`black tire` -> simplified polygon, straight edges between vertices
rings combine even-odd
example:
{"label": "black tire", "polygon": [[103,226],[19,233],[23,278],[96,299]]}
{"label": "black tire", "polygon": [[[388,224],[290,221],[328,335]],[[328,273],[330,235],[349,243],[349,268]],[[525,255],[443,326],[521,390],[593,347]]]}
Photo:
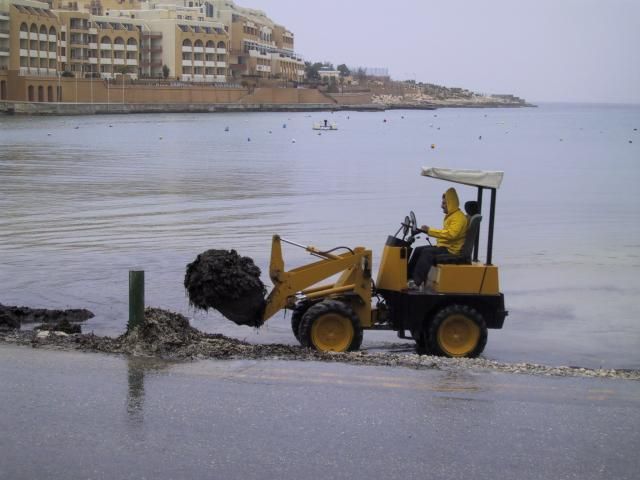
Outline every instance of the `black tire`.
{"label": "black tire", "polygon": [[446,307],[437,312],[429,327],[427,341],[428,348],[433,354],[450,357],[463,357],[474,358],[481,354],[486,345],[488,332],[484,319],[478,311],[467,305],[454,304]]}
{"label": "black tire", "polygon": [[422,331],[411,331],[411,334],[416,343],[416,353],[420,355],[430,355],[431,353],[428,345],[426,332]]}
{"label": "black tire", "polygon": [[[299,327],[299,339],[303,347],[311,348],[322,351],[355,351],[359,349],[362,343],[363,337],[363,330],[360,325],[359,318],[348,304],[337,300],[325,300],[308,308],[302,317]],[[350,342],[346,348],[338,350],[325,350],[314,343],[314,336],[312,332],[314,323],[327,315],[331,315],[346,320],[348,325],[352,328],[353,334]]]}
{"label": "black tire", "polygon": [[296,339],[300,341],[299,331],[299,327],[301,323],[303,315],[305,314],[307,310],[310,306],[310,302],[305,302],[297,305],[292,311],[291,320],[291,324],[292,330]]}

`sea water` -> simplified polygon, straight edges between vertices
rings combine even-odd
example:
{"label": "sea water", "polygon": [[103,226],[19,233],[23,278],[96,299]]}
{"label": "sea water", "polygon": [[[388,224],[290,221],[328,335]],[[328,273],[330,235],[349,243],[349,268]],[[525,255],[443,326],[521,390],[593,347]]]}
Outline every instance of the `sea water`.
{"label": "sea water", "polygon": [[[90,308],[96,315],[83,329],[113,336],[124,331],[128,313],[128,270],[143,269],[146,273],[146,304],[178,311],[190,316],[197,327],[259,341],[294,342],[288,319],[279,314],[259,331],[231,325],[214,312],[207,314],[191,311],[182,284],[186,264],[207,248],[234,249],[253,258],[262,269],[266,284],[272,234],[320,248],[367,246],[373,250],[375,271],[387,235],[393,234],[408,211],[414,210],[420,224],[439,226],[442,222],[440,195],[452,184],[420,176],[422,166],[505,171],[503,185],[498,189],[493,260],[500,268],[500,280],[509,313],[503,330],[491,330],[484,356],[495,360],[629,368],[640,368],[640,322],[635,301],[640,297],[640,106],[542,105],[537,108],[507,109],[451,109],[428,111],[195,114],[166,114],[70,117],[0,117],[0,303],[50,308]],[[365,333],[365,347],[396,348],[399,342],[392,333]],[[287,268],[313,260],[302,249],[286,246],[284,254]],[[311,126],[326,119],[338,125],[338,131],[317,132]],[[457,185],[461,202],[476,198],[476,189]],[[485,255],[487,224],[482,226],[481,257]]]}

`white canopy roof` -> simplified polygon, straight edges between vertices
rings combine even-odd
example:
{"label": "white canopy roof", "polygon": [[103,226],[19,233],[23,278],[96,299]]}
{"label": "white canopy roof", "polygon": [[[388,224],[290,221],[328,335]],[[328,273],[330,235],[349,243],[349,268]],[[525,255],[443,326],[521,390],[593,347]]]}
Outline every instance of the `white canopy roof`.
{"label": "white canopy roof", "polygon": [[432,167],[422,167],[422,175],[434,178],[453,182],[473,186],[498,189],[502,181],[504,172],[500,171],[463,170]]}

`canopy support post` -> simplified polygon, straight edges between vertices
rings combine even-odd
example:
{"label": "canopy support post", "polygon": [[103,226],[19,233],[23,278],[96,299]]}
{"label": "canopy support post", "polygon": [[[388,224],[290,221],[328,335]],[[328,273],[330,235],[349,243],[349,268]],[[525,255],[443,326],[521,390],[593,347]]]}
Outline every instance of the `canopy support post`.
{"label": "canopy support post", "polygon": [[489,229],[488,239],[487,256],[487,265],[492,265],[492,253],[493,243],[494,221],[495,214],[496,196],[496,189],[492,188],[491,191],[491,201],[490,210]]}
{"label": "canopy support post", "polygon": [[[480,238],[480,230],[478,230],[474,245],[473,257],[473,261],[476,262],[478,261],[479,252]],[[477,198],[478,214],[482,214],[482,207],[483,187],[478,187]]]}

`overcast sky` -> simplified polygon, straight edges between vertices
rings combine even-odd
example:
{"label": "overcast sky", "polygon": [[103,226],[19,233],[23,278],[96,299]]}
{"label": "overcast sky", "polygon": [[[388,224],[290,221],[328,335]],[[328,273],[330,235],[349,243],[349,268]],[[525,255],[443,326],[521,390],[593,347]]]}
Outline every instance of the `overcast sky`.
{"label": "overcast sky", "polygon": [[306,60],[372,67],[386,67],[394,79],[412,79],[449,86],[462,87],[485,93],[512,93],[532,101],[554,101],[640,103],[640,0],[316,0],[235,0],[238,5],[264,10],[271,19],[285,26],[295,33],[295,48]]}

